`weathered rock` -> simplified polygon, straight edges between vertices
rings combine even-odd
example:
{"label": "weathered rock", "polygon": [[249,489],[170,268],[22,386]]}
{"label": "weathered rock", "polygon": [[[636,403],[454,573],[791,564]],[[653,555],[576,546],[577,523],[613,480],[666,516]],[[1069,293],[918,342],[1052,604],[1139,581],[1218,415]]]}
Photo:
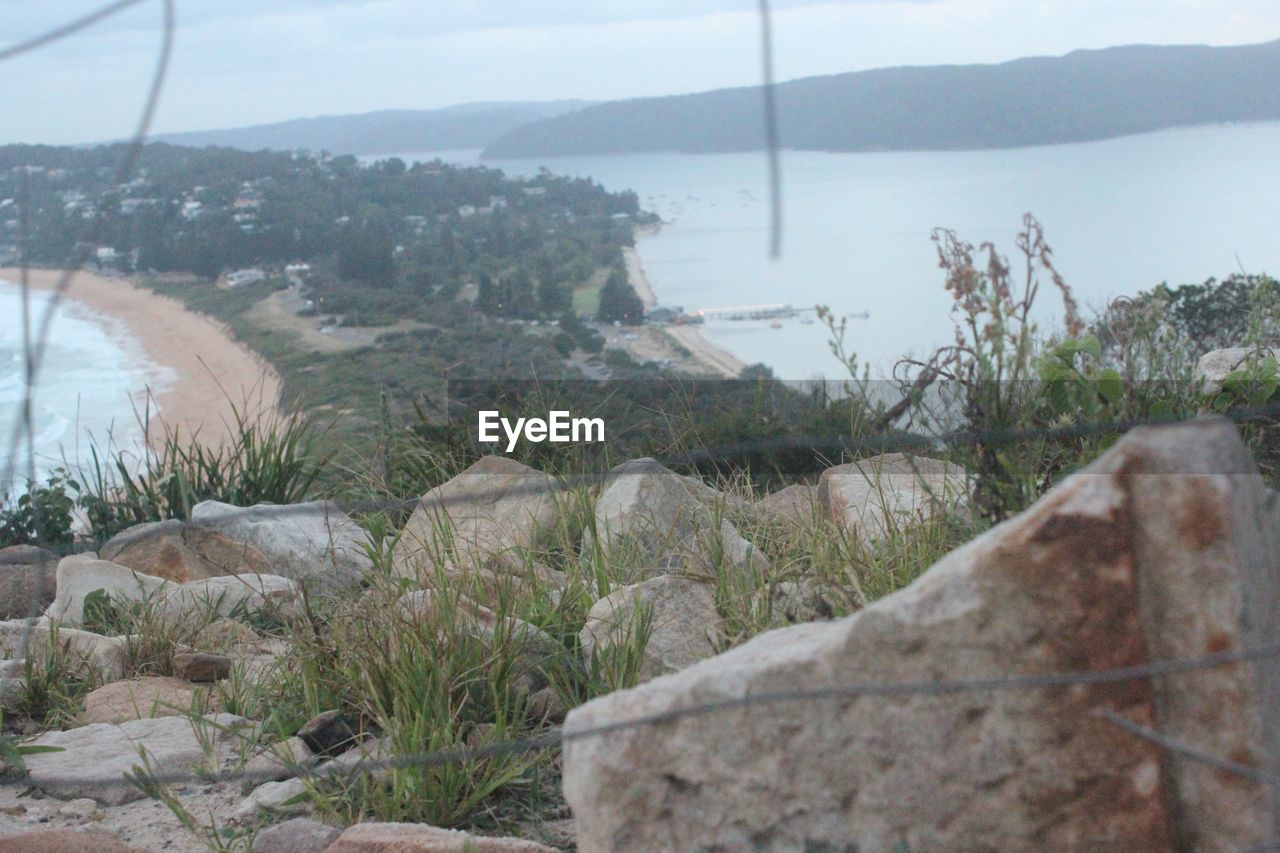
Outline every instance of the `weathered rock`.
{"label": "weathered rock", "polygon": [[202,628],[192,641],[192,646],[201,651],[225,651],[238,646],[256,646],[262,642],[262,637],[247,625],[234,619],[223,617]]}
{"label": "weathered rock", "polygon": [[202,683],[214,682],[230,677],[233,661],[228,655],[203,652],[176,652],[172,659],[174,675],[189,682]]}
{"label": "weathered rock", "polygon": [[295,736],[279,743],[274,744],[250,758],[243,767],[243,774],[250,783],[259,784],[265,781],[282,781],[296,775],[301,770],[311,767],[316,762],[316,757],[301,738]]}
{"label": "weathered rock", "polygon": [[393,556],[396,574],[403,577],[429,577],[435,566],[452,564],[466,566],[497,557],[513,556],[519,561],[518,551],[545,546],[548,533],[554,529],[557,515],[556,498],[558,483],[546,474],[503,456],[484,456],[459,475],[424,495],[406,524]]}
{"label": "weathered rock", "polygon": [[236,808],[232,814],[232,820],[241,824],[254,822],[259,816],[260,812],[287,814],[309,811],[310,805],[305,796],[307,792],[306,784],[301,780],[295,778],[277,782],[266,782],[255,788]]}
{"label": "weathered rock", "polygon": [[342,829],[307,818],[294,818],[264,828],[255,835],[252,849],[253,853],[322,853],[342,834]]}
{"label": "weathered rock", "polygon": [[817,489],[817,499],[832,520],[861,541],[869,543],[884,538],[897,529],[928,518],[937,510],[955,506],[965,487],[965,472],[959,466],[939,460],[895,453],[882,455],[827,469],[820,477]]}
{"label": "weathered rock", "polygon": [[59,558],[53,553],[37,547],[28,545],[18,545],[0,549],[0,620],[17,619],[39,616],[53,600],[56,589],[56,569]]}
{"label": "weathered rock", "polygon": [[357,585],[373,565],[365,549],[368,541],[362,529],[332,502],[318,502],[284,505],[261,504],[244,508],[207,500],[192,509],[192,524],[221,534],[234,541],[250,545],[263,555],[271,566],[271,573],[304,582],[318,590],[329,590],[343,586]]}
{"label": "weathered rock", "polygon": [[638,566],[654,567],[654,573],[706,567],[720,557],[736,568],[767,569],[768,563],[764,556],[742,537],[729,521],[716,519],[703,503],[693,496],[684,480],[652,459],[640,459],[622,464],[611,471],[595,506],[594,530],[584,534],[583,554],[588,556],[597,545],[609,556],[622,558]]}
{"label": "weathered rock", "polygon": [[761,508],[772,518],[781,522],[799,527],[803,527],[823,518],[824,514],[819,503],[816,488],[806,484],[795,484],[768,495],[760,501]]}
{"label": "weathered rock", "polygon": [[181,583],[189,581],[242,573],[271,574],[271,564],[264,555],[251,545],[233,539],[220,533],[175,519],[138,525],[127,529],[106,542],[100,550],[101,558],[136,570],[145,574]]}
{"label": "weathered rock", "polygon": [[297,736],[313,754],[330,756],[337,755],[353,746],[365,736],[360,720],[350,713],[335,709],[323,712],[311,719],[297,732]]}
{"label": "weathered rock", "polygon": [[589,612],[580,636],[581,651],[588,662],[594,654],[605,654],[612,648],[634,642],[638,631],[647,629],[648,639],[640,660],[638,678],[641,682],[683,669],[715,654],[721,619],[715,606],[714,591],[709,584],[678,576],[662,575],[637,584],[622,587],[595,603]]}
{"label": "weathered rock", "polygon": [[216,702],[208,691],[195,687],[179,678],[157,677],[144,677],[106,684],[90,692],[85,699],[85,708],[80,718],[82,725],[105,723],[116,724],[139,719],[184,715],[194,708],[202,712],[212,711]]}
{"label": "weathered rock", "polygon": [[72,662],[83,662],[82,675],[96,671],[105,682],[122,678],[127,656],[126,640],[116,637],[107,637],[90,632],[64,627],[55,628],[46,621],[11,620],[0,622],[0,650],[12,658],[33,658],[39,663],[47,662],[55,636],[59,648],[70,650]]}
{"label": "weathered rock", "polygon": [[758,607],[769,614],[771,625],[783,625],[829,619],[835,615],[835,609],[824,585],[814,577],[770,583],[760,588],[758,595]]}
{"label": "weathered rock", "polygon": [[[193,721],[181,715],[149,719],[141,719],[119,724],[93,724],[65,731],[49,732],[30,741],[32,745],[58,747],[63,751],[25,756],[30,780],[49,794],[64,799],[89,797],[104,805],[119,805],[144,797],[142,790],[125,780],[125,774],[140,763],[139,747],[146,749],[153,772],[162,776],[188,774],[208,763]],[[249,721],[233,715],[221,714],[208,718],[205,731],[216,745],[231,746],[236,740],[234,728],[250,725]]]}
{"label": "weathered rock", "polygon": [[223,617],[253,613],[262,613],[283,620],[297,614],[299,593],[296,582],[280,576],[251,574],[244,574],[192,581],[184,584],[167,584],[154,599],[158,611],[175,617],[190,613],[201,615],[213,613]]}
{"label": "weathered rock", "polygon": [[558,661],[563,663],[567,650],[546,632],[516,617],[501,617],[492,610],[460,596],[428,590],[416,590],[401,596],[397,603],[407,617],[437,627],[438,636],[446,640],[456,631],[475,637],[492,646],[499,642],[511,644],[515,654],[513,675],[521,688],[530,694],[548,685],[545,672]]}
{"label": "weathered rock", "polygon": [[[1034,689],[924,692],[760,704],[666,720],[659,731],[645,726],[565,743],[564,791],[578,821],[581,849],[853,849],[865,851],[1039,849],[1248,849],[1277,837],[1266,786],[1167,753],[1099,716],[1110,712],[1205,752],[1270,772],[1263,732],[1275,732],[1280,665],[1272,658],[1153,679]],[[1262,647],[1280,635],[1280,502],[1265,486],[1230,424],[1200,422],[1157,430],[1135,429],[1094,465],[1067,480],[1028,511],[946,557],[909,587],[843,620],[779,629],[676,674],[592,701],[568,714],[566,735],[601,725],[754,694],[1115,669],[1161,660]]]}
{"label": "weathered rock", "polygon": [[346,829],[328,850],[328,853],[465,853],[553,853],[553,848],[528,840],[506,837],[489,837],[474,835],[458,830],[439,828],[423,824],[401,823],[371,823],[356,824]]}
{"label": "weathered rock", "polygon": [[84,853],[87,849],[97,853],[147,853],[143,850],[126,844],[114,836],[103,832],[58,828],[34,830],[0,837],[0,853]]}
{"label": "weathered rock", "polygon": [[529,695],[526,708],[526,718],[535,723],[561,724],[570,709],[570,707],[553,686],[547,686]]}
{"label": "weathered rock", "polygon": [[84,625],[84,607],[87,596],[101,589],[116,603],[144,602],[152,599],[167,582],[163,579],[143,574],[132,569],[103,560],[74,555],[62,559],[58,564],[56,572],[56,596],[46,612],[49,617],[65,625],[80,627]]}
{"label": "weathered rock", "polygon": [[99,813],[97,802],[90,798],[79,798],[70,801],[59,807],[58,814],[63,817],[85,820],[91,819]]}
{"label": "weathered rock", "polygon": [[1213,396],[1222,391],[1224,381],[1229,374],[1249,364],[1251,357],[1263,358],[1274,355],[1280,355],[1278,351],[1266,349],[1258,350],[1239,347],[1210,351],[1201,357],[1193,374],[1199,385],[1199,391],[1208,396]]}

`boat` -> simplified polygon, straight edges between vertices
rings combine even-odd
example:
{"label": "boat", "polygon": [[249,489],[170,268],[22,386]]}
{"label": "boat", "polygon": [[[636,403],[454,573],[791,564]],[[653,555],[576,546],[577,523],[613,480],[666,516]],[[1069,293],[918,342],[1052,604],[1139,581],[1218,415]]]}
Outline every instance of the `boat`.
{"label": "boat", "polygon": [[780,321],[775,321],[770,324],[770,328],[775,329],[780,329],[784,326]]}

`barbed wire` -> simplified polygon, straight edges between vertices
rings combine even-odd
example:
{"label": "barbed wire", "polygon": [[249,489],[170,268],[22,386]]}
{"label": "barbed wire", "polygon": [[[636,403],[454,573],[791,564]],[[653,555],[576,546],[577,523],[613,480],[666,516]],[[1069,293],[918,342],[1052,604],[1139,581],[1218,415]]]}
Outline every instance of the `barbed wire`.
{"label": "barbed wire", "polygon": [[[967,694],[1121,684],[1217,669],[1241,663],[1258,663],[1280,657],[1280,643],[1200,656],[1189,656],[1103,670],[1038,673],[958,679],[919,680],[898,682],[861,682],[817,688],[780,690],[689,704],[646,715],[566,731],[561,729],[474,747],[438,750],[418,755],[362,759],[349,769],[369,772],[431,766],[550,749],[567,744],[670,723],[685,719],[768,705],[826,701],[847,701],[865,698],[937,697]],[[1261,772],[1187,748],[1185,757],[1200,760],[1253,781],[1275,781]],[[280,771],[238,771],[220,774],[220,781],[270,782]],[[167,785],[201,778],[201,772],[147,773],[148,778]],[[119,782],[119,777],[63,777],[41,774],[46,782],[64,781]],[[1100,707],[1094,713],[1119,726],[1137,725]],[[1153,734],[1138,726],[1130,732],[1142,736]]]}

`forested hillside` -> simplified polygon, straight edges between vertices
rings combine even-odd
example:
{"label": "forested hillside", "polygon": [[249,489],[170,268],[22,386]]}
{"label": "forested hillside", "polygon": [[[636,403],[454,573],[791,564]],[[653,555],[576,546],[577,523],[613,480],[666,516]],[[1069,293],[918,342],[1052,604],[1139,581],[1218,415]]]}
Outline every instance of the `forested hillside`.
{"label": "forested hillside", "polygon": [[[1198,124],[1280,119],[1280,46],[1280,42],[1227,48],[1135,46],[1073,53],[1059,58],[1028,58],[997,65],[908,67],[799,79],[777,86],[781,143],[792,149],[843,151],[979,149],[1077,142]],[[487,147],[484,157],[503,158],[658,151],[713,152],[755,150],[763,145],[762,96],[757,86],[686,95],[612,102],[520,127]]]}

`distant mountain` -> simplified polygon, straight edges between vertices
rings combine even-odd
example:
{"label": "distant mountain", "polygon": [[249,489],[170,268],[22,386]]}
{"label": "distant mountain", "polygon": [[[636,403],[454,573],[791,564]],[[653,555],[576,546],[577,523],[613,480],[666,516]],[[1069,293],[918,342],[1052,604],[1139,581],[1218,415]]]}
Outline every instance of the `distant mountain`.
{"label": "distant mountain", "polygon": [[[1179,126],[1280,119],[1280,41],[1240,47],[1134,46],[1079,52],[1056,58],[1028,58],[997,65],[907,67],[798,79],[777,86],[780,140],[787,148],[830,151],[935,150],[1013,147],[1095,140]],[[509,158],[656,151],[715,152],[754,150],[762,147],[762,97],[758,86],[694,94],[611,102],[519,127],[487,147],[482,157]]]}
{"label": "distant mountain", "polygon": [[592,105],[597,102],[566,100],[549,102],[497,102],[466,104],[434,110],[390,110],[361,114],[307,118],[239,128],[155,135],[154,140],[185,146],[224,146],[254,151],[262,149],[328,151],[334,154],[372,155],[419,151],[481,148],[520,126]]}

